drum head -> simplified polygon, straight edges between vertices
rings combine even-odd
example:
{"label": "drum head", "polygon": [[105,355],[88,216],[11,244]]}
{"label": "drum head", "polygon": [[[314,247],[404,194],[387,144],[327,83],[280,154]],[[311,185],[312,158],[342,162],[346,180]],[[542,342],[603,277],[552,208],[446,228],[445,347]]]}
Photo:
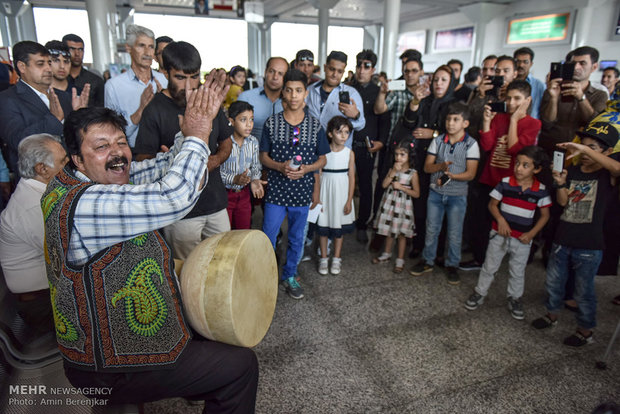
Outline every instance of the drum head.
{"label": "drum head", "polygon": [[192,252],[183,264],[180,279],[183,302],[190,325],[199,333],[209,339],[243,347],[252,347],[258,344],[268,331],[274,313],[278,290],[278,273],[274,250],[268,238],[261,230],[236,230],[218,234],[202,241]]}

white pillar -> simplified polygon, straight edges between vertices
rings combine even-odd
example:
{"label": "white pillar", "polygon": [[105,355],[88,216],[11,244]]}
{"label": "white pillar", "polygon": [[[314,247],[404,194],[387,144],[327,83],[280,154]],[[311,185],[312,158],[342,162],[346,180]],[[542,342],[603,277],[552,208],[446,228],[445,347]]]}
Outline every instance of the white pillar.
{"label": "white pillar", "polygon": [[329,8],[321,7],[319,10],[319,32],[318,55],[317,63],[323,71],[323,66],[326,62],[327,54],[328,30],[329,24]]}
{"label": "white pillar", "polygon": [[3,0],[0,9],[0,17],[2,21],[0,28],[5,46],[10,47],[20,41],[26,40],[37,41],[34,17],[31,4],[22,0]]}
{"label": "white pillar", "polygon": [[111,57],[110,42],[111,33],[108,21],[109,5],[109,0],[86,0],[86,8],[88,15],[92,47],[93,61],[93,68],[101,74],[112,61]]}
{"label": "white pillar", "polygon": [[381,68],[387,73],[388,77],[393,77],[396,75],[395,70],[395,54],[397,43],[397,39],[399,32],[399,17],[401,0],[385,0],[384,15],[384,34],[382,60]]}

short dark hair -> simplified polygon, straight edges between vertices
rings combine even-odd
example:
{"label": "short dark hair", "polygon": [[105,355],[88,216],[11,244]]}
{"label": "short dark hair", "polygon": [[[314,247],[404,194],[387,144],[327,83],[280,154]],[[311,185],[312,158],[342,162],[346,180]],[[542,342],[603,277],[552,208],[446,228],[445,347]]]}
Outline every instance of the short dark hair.
{"label": "short dark hair", "polygon": [[84,40],[79,36],[75,34],[68,34],[64,36],[63,35],[62,42],[66,44],[69,41],[73,42],[80,43],[84,44]]}
{"label": "short dark hair", "polygon": [[403,69],[407,63],[413,62],[417,62],[421,70],[423,70],[423,62],[419,59],[412,58],[408,58],[403,65]]}
{"label": "short dark hair", "polygon": [[[93,125],[106,124],[110,124],[125,133],[127,122],[123,116],[111,109],[103,107],[86,107],[69,113],[65,118],[63,130],[63,134],[65,142],[69,155],[77,155],[81,157],[81,146],[84,138],[82,133],[86,133],[89,127]],[[76,167],[70,159],[71,167],[74,168]]]}
{"label": "short dark hair", "polygon": [[469,108],[465,103],[461,102],[453,102],[448,105],[448,107],[446,115],[461,115],[461,117],[465,120],[470,120],[470,112]]}
{"label": "short dark hair", "polygon": [[509,91],[514,90],[516,90],[521,92],[527,97],[531,95],[531,85],[526,80],[522,80],[516,79],[511,82],[508,85],[506,89],[506,95]]}
{"label": "short dark hair", "polygon": [[343,126],[347,126],[350,132],[354,130],[352,124],[348,118],[341,116],[335,116],[330,119],[327,125],[326,131],[328,140],[331,144],[332,139],[329,135],[329,133],[335,130],[339,130]]}
{"label": "short dark hair", "polygon": [[156,44],[155,46],[156,50],[158,46],[160,43],[171,43],[174,41],[171,37],[167,36],[160,36],[155,39]]}
{"label": "short dark hair", "polygon": [[400,61],[401,60],[405,58],[408,60],[409,59],[414,59],[420,61],[422,60],[422,55],[418,50],[414,49],[406,49],[399,57]]}
{"label": "short dark hair", "polygon": [[475,66],[470,68],[464,76],[464,80],[466,83],[470,83],[476,81],[476,80],[480,75],[481,77],[481,68],[477,66]]}
{"label": "short dark hair", "polygon": [[500,64],[498,63],[505,61],[509,61],[512,63],[514,71],[515,69],[516,71],[516,63],[514,58],[508,55],[502,55],[498,57],[497,56],[496,67]]}
{"label": "short dark hair", "polygon": [[495,61],[498,57],[496,55],[492,54],[487,56],[483,59],[483,62],[486,62],[484,61],[495,59]]}
{"label": "short dark hair", "polygon": [[252,105],[247,102],[238,100],[231,104],[228,110],[228,116],[234,120],[237,116],[243,112],[248,111],[252,111],[253,113],[254,108]]}
{"label": "short dark hair", "polygon": [[269,67],[273,60],[282,60],[287,66],[287,71],[290,67],[289,62],[285,59],[282,57],[277,56],[273,56],[268,59],[266,63],[265,70]]}
{"label": "short dark hair", "polygon": [[39,43],[31,41],[22,41],[15,44],[12,49],[12,54],[14,63],[14,67],[17,73],[17,74],[21,76],[21,74],[18,68],[18,62],[22,62],[27,65],[28,65],[30,59],[30,55],[35,55],[39,54],[43,56],[49,56],[49,50]]}
{"label": "short dark hair", "polygon": [[49,54],[52,56],[65,55],[63,56],[69,57],[70,53],[69,49],[65,44],[60,41],[56,40],[51,40],[53,41],[50,41],[45,44],[45,48],[48,49]]}
{"label": "short dark hair", "polygon": [[603,72],[610,70],[614,72],[616,78],[619,78],[620,76],[620,70],[618,68],[614,67],[608,67],[604,69]]}
{"label": "short dark hair", "polygon": [[285,73],[283,81],[283,85],[286,85],[287,82],[296,81],[302,82],[304,86],[304,89],[307,89],[307,76],[301,71],[297,69],[290,69]]}
{"label": "short dark hair", "polygon": [[463,62],[457,59],[450,59],[447,63],[448,67],[449,66],[452,64],[458,64],[460,67],[461,72],[463,69]]}
{"label": "short dark hair", "polygon": [[370,61],[373,68],[376,66],[377,60],[377,55],[370,49],[365,49],[356,55],[356,60],[359,64],[360,61],[366,60]]}
{"label": "short dark hair", "polygon": [[514,51],[513,56],[516,59],[518,55],[528,54],[530,56],[530,60],[534,61],[534,52],[531,48],[527,47],[522,47]]}
{"label": "short dark hair", "polygon": [[187,74],[194,73],[200,70],[201,64],[201,58],[197,49],[189,43],[183,41],[175,42],[173,41],[164,48],[162,52],[163,69],[169,73],[173,69],[181,71]]}
{"label": "short dark hair", "polygon": [[343,52],[339,51],[332,51],[327,57],[326,61],[327,65],[331,60],[336,60],[345,63],[345,66],[347,63],[347,59],[348,59],[347,55]]}
{"label": "short dark hair", "polygon": [[533,161],[535,168],[539,168],[547,164],[548,160],[547,155],[542,147],[535,145],[529,145],[531,146],[526,146],[521,149],[516,155],[523,155],[529,158]]}
{"label": "short dark hair", "polygon": [[[597,49],[593,47],[587,46],[583,46],[578,48],[577,48],[570,52],[569,53],[570,57],[576,56],[580,56],[589,55],[591,59],[591,62],[594,63],[598,62],[599,57],[599,53]],[[571,60],[568,57],[567,55],[567,60]]]}

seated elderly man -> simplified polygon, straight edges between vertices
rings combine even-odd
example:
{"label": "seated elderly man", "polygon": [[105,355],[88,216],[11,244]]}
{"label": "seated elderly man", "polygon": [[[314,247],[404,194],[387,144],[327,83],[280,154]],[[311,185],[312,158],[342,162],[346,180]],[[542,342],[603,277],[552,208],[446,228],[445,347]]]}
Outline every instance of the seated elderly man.
{"label": "seated elderly man", "polygon": [[109,403],[138,403],[173,397],[182,397],[205,401],[204,413],[245,413],[254,411],[258,378],[258,361],[252,350],[210,341],[193,334],[185,322],[182,303],[170,249],[157,229],[182,219],[196,203],[207,180],[208,140],[214,119],[225,95],[224,78],[216,82],[211,75],[205,85],[193,92],[186,83],[187,106],[181,125],[181,132],[169,152],[159,154],[152,159],[134,163],[124,130],[127,121],[121,116],[108,108],[87,108],[76,111],[67,118],[64,127],[64,138],[70,154],[70,164],[51,181],[42,200],[48,254],[46,258],[58,344],[63,356],[66,376],[75,387],[112,387]]}
{"label": "seated elderly man", "polygon": [[59,137],[47,134],[36,134],[24,138],[18,146],[18,167],[21,178],[6,208],[0,216],[0,261],[9,291],[17,295],[18,313],[29,327],[38,332],[52,332],[54,327],[50,302],[50,293],[44,259],[44,227],[40,201],[48,183],[65,165],[68,159]]}

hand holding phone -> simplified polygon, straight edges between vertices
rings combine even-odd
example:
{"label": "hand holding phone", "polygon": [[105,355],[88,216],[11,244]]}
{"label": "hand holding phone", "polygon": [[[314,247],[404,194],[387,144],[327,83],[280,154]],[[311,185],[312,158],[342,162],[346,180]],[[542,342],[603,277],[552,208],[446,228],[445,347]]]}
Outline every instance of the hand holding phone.
{"label": "hand holding phone", "polygon": [[558,172],[560,173],[563,171],[564,167],[565,151],[558,150],[554,150],[553,155],[553,164],[552,171]]}
{"label": "hand holding phone", "polygon": [[339,102],[342,103],[349,104],[350,102],[349,92],[347,91],[340,91],[339,94]]}

